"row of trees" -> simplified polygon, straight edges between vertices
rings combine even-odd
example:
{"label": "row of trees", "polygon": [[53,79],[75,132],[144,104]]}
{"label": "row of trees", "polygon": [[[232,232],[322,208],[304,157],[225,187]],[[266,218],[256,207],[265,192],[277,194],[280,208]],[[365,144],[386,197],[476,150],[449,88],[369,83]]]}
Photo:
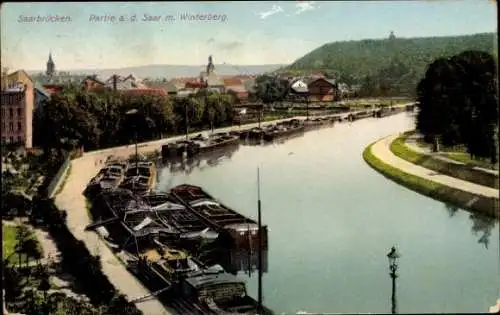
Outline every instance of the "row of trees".
{"label": "row of trees", "polygon": [[466,51],[450,58],[440,58],[430,64],[424,77],[419,83],[417,89],[419,110],[416,121],[418,130],[424,135],[426,142],[440,143],[446,146],[464,145],[472,157],[489,158],[492,163],[496,163],[498,159],[498,123],[496,62],[493,56],[488,53],[480,51]]}
{"label": "row of trees", "polygon": [[[168,134],[181,133],[185,131],[187,121],[190,128],[218,127],[233,123],[234,119],[233,105],[235,101],[233,96],[229,94],[222,94],[204,91],[190,97],[173,99],[156,95],[128,95],[113,91],[107,91],[100,93],[88,93],[79,88],[67,87],[53,96],[50,101],[36,109],[34,121],[34,143],[48,153],[52,149],[65,150],[69,151],[81,146],[88,150],[128,144],[134,139],[136,130],[139,141],[159,138]],[[138,112],[134,116],[126,113],[135,108]]]}

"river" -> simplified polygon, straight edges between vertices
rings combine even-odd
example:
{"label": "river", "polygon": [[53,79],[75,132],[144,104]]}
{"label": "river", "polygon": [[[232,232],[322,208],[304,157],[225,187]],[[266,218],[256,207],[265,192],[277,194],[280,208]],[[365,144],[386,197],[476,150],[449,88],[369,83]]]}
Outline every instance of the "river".
{"label": "river", "polygon": [[[499,299],[499,227],[491,220],[446,205],[409,190],[388,180],[368,166],[362,158],[362,152],[367,145],[384,136],[412,129],[414,125],[413,119],[408,112],[381,119],[371,118],[351,123],[338,124],[331,128],[308,132],[303,136],[287,140],[283,143],[264,146],[240,146],[237,151],[208,165],[203,163],[188,171],[171,171],[165,167],[159,172],[158,190],[166,190],[174,185],[186,183],[202,186],[214,196],[243,214],[256,218],[257,206],[257,166],[261,169],[261,193],[263,221],[269,228],[268,270],[263,279],[264,304],[277,313],[313,312],[358,313],[366,312],[387,313],[391,310],[391,285],[386,254],[394,244],[401,253],[397,283],[397,309],[399,313],[484,312]],[[249,293],[257,297],[257,278],[255,273],[250,278],[242,272],[239,276],[247,280]]]}

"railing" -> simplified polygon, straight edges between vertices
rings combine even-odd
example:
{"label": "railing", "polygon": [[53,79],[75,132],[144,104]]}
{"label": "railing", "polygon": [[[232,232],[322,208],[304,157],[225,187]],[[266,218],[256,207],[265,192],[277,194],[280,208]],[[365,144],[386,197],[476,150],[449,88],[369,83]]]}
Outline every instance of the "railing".
{"label": "railing", "polygon": [[48,186],[47,191],[47,195],[49,198],[53,198],[59,187],[63,178],[65,177],[69,169],[69,167],[71,163],[71,156],[69,153],[68,155],[56,174],[53,178]]}

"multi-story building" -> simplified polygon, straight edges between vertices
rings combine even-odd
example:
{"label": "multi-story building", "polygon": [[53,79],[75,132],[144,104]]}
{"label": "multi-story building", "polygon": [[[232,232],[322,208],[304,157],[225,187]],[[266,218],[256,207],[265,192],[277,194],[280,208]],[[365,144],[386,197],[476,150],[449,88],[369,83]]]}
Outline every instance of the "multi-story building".
{"label": "multi-story building", "polygon": [[32,148],[33,124],[32,125],[35,102],[35,92],[34,85],[32,81],[25,71],[20,70],[13,73],[6,75],[2,78],[2,87],[0,99],[1,115],[1,137],[2,143],[9,143],[22,145],[25,148]]}

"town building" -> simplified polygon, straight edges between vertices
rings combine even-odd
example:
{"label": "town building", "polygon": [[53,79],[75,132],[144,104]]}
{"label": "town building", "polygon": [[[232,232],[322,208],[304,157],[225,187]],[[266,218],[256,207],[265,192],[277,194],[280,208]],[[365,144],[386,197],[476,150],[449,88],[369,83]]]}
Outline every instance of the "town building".
{"label": "town building", "polygon": [[309,101],[314,102],[330,102],[337,101],[340,97],[338,87],[336,81],[332,79],[319,78],[308,82],[308,87]]}
{"label": "town building", "polygon": [[5,74],[2,78],[2,86],[0,98],[1,116],[2,129],[1,138],[2,143],[11,144],[18,144],[27,149],[32,148],[33,128],[33,117],[35,105],[35,90],[33,81],[23,69],[10,74]]}
{"label": "town building", "polygon": [[106,90],[106,86],[105,82],[102,81],[97,78],[97,75],[91,75],[93,76],[88,76],[83,80],[82,84],[86,92],[102,92]]}
{"label": "town building", "polygon": [[293,79],[289,82],[290,86],[288,95],[287,96],[288,100],[294,102],[303,102],[307,101],[307,98],[309,94],[308,85],[303,79],[299,78],[294,78],[296,79]]}
{"label": "town building", "polygon": [[136,77],[132,74],[129,75],[125,77],[117,75],[112,75],[111,77],[104,81],[105,85],[105,87],[110,88],[114,90],[122,90],[139,89],[143,89],[147,88],[145,84],[140,79]]}
{"label": "town building", "polygon": [[171,96],[176,96],[178,91],[178,89],[173,83],[168,81],[165,79],[161,80],[149,81],[144,82],[148,88],[157,89],[159,89],[163,90],[166,95]]}

